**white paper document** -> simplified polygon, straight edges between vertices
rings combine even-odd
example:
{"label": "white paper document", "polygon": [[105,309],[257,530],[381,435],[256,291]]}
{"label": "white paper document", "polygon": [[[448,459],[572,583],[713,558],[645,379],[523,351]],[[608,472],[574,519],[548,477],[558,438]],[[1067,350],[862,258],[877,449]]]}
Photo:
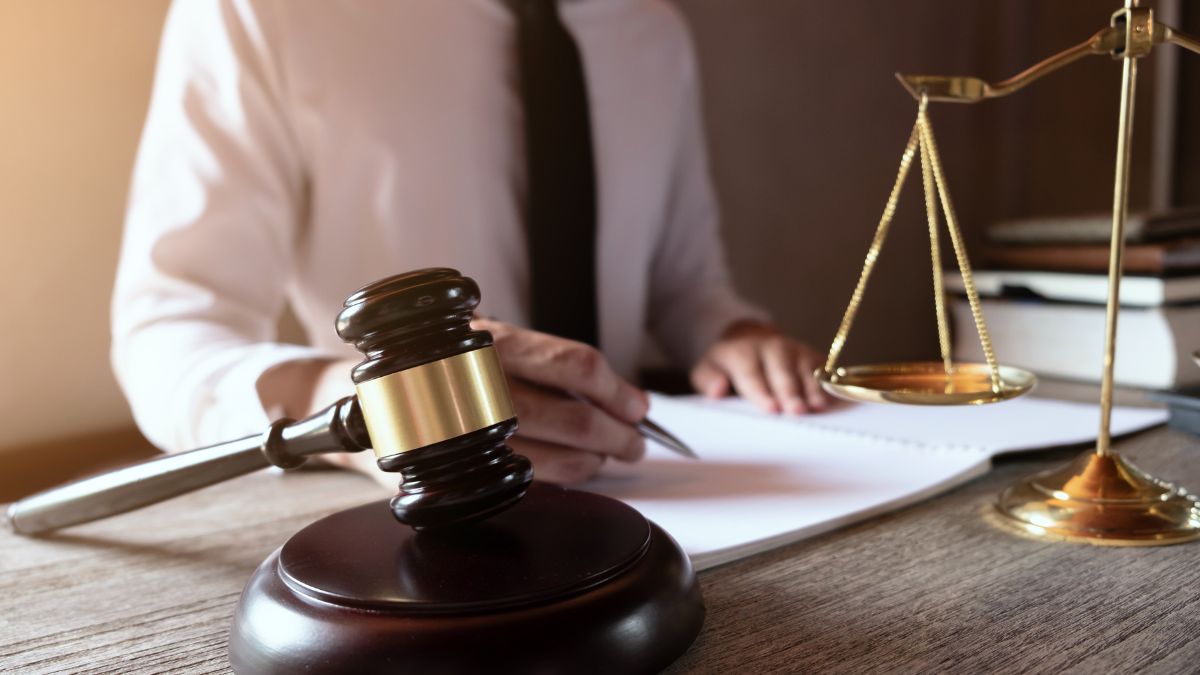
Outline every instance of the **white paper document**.
{"label": "white paper document", "polygon": [[[631,466],[612,462],[585,489],[624,500],[667,531],[680,543],[698,569],[704,569],[862,520],[922,500],[986,472],[994,455],[1010,452],[1094,441],[1099,425],[1099,406],[1025,397],[991,405],[935,407],[838,403],[830,412],[800,417],[777,417],[757,412],[750,404],[739,400],[708,401],[697,397],[653,396],[650,417],[692,447],[703,459],[690,461],[651,443],[645,460]],[[1114,407],[1111,429],[1114,436],[1165,422],[1165,410]]]}

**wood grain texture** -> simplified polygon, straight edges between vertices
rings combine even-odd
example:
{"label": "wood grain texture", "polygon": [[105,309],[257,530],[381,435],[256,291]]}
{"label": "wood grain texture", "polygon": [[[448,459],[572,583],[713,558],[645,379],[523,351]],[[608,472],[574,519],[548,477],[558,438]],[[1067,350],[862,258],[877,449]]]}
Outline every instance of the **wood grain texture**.
{"label": "wood grain texture", "polygon": [[[1113,672],[1128,668],[1162,672],[1195,672],[1200,663],[1199,544],[1154,548],[1104,548],[1081,544],[1050,543],[1018,537],[997,529],[986,515],[999,490],[1025,475],[1063,463],[1080,451],[1071,449],[1002,460],[991,473],[952,492],[910,508],[824,536],[715,569],[700,576],[710,615],[698,641],[670,672],[732,672],[753,664],[756,669],[801,672],[1021,672],[1026,673]],[[1117,449],[1157,475],[1200,489],[1200,448],[1194,438],[1160,429],[1118,444]]]}
{"label": "wood grain texture", "polygon": [[[1078,451],[1059,450],[1002,460],[990,474],[940,497],[884,517],[705,572],[701,576],[709,617],[698,641],[668,672],[992,672],[1099,672],[1129,669],[1168,673],[1195,672],[1200,660],[1200,544],[1144,549],[1115,549],[1034,541],[997,530],[983,515],[998,491],[1021,476],[1066,461]],[[329,513],[389,494],[363,477],[329,471],[307,471],[288,475],[256,474],[143,510],[35,541],[0,532],[0,672],[228,672],[225,641],[239,592],[258,562],[299,528]],[[1120,450],[1157,475],[1200,489],[1200,441],[1160,428],[1117,444]]]}

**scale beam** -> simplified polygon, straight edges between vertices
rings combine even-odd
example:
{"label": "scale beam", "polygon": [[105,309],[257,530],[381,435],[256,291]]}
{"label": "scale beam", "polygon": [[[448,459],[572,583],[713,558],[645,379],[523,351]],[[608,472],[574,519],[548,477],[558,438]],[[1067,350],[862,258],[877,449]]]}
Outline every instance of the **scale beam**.
{"label": "scale beam", "polygon": [[1200,40],[1149,18],[1149,10],[1132,9],[1133,22],[1126,21],[1126,10],[1120,10],[1113,15],[1112,25],[1096,33],[1086,41],[1054,55],[1007,79],[992,83],[976,77],[966,76],[914,75],[897,73],[896,77],[909,93],[919,101],[923,93],[930,101],[964,103],[974,103],[986,99],[1006,96],[1022,89],[1031,83],[1087,56],[1106,55],[1119,59],[1125,57],[1127,23],[1133,33],[1134,57],[1145,55],[1152,45],[1173,44],[1200,54]]}

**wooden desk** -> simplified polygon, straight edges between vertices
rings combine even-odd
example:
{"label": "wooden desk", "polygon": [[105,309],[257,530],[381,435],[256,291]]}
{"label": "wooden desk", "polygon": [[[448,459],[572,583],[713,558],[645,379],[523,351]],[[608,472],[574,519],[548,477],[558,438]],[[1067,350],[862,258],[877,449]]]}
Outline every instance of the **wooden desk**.
{"label": "wooden desk", "polygon": [[[702,635],[670,672],[824,671],[1093,672],[1142,667],[1159,672],[1196,672],[1200,656],[1200,543],[1163,548],[1112,549],[1031,541],[996,530],[981,515],[999,490],[1020,476],[1061,463],[1075,452],[1050,451],[1001,462],[991,474],[925,503],[859,525],[702,573],[701,577],[709,613]],[[232,612],[243,583],[262,559],[296,530],[316,518],[387,493],[364,478],[344,473],[311,471],[281,476],[263,472],[138,512],[76,528],[41,541],[0,533],[0,671],[101,672],[227,672],[225,645]],[[1200,489],[1200,441],[1159,428],[1117,446],[1157,475]]]}

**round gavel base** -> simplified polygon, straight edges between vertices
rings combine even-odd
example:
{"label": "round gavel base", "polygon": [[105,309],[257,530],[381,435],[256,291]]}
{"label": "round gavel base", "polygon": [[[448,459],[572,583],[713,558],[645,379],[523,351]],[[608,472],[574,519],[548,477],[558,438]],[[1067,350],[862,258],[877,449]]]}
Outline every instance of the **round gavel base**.
{"label": "round gavel base", "polygon": [[397,522],[384,500],[337,513],[305,527],[264,561],[250,579],[237,606],[230,641],[230,663],[237,673],[513,672],[630,673],[659,671],[685,651],[699,633],[705,612],[691,563],[672,538],[629,506],[609,498],[534,482],[522,502],[489,520],[448,531],[416,531]]}

